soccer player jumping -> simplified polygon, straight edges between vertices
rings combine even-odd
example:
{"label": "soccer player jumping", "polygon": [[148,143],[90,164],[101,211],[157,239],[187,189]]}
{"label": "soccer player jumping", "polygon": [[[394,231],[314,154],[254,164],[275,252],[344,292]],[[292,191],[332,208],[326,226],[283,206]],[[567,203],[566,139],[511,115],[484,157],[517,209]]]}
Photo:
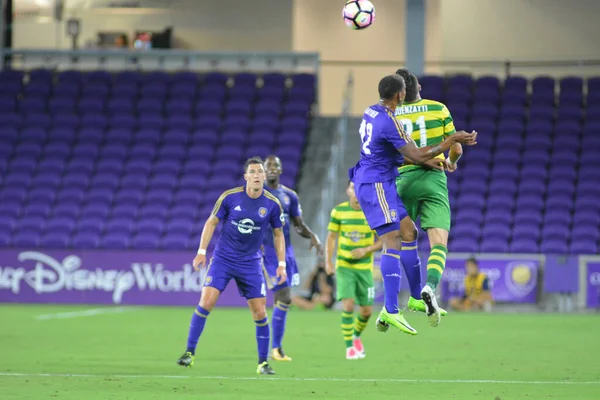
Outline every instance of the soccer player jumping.
{"label": "soccer player jumping", "polygon": [[[346,191],[350,200],[337,205],[331,212],[326,243],[326,272],[331,275],[335,272],[337,284],[337,299],[342,301],[343,310],[341,323],[343,336],[346,346],[346,359],[353,360],[365,357],[366,353],[360,337],[362,332],[366,327],[371,314],[375,295],[373,276],[374,252],[382,249],[382,242],[375,237],[375,233],[370,228],[361,209],[355,194],[354,183],[350,181]],[[359,305],[359,314],[354,321],[353,316],[355,304]],[[331,262],[337,243],[336,261],[335,266]]]}
{"label": "soccer player jumping", "polygon": [[294,255],[294,250],[291,243],[290,230],[290,221],[294,226],[298,234],[305,238],[310,239],[310,249],[316,247],[318,255],[322,255],[322,245],[317,235],[307,226],[302,217],[302,212],[298,196],[296,192],[280,183],[280,177],[283,171],[281,161],[276,155],[269,155],[265,163],[267,174],[265,189],[278,199],[282,206],[285,221],[283,231],[286,247],[286,256],[287,280],[282,283],[278,283],[277,269],[279,264],[273,236],[267,234],[263,243],[264,253],[263,259],[267,286],[274,292],[275,303],[272,318],[272,345],[271,358],[276,361],[291,361],[292,359],[283,352],[282,341],[285,329],[287,313],[292,302],[291,287],[298,285],[300,280],[298,268]]}
{"label": "soccer player jumping", "polygon": [[407,237],[414,234],[414,225],[396,191],[395,180],[398,174],[397,167],[403,164],[404,155],[417,164],[421,164],[448,150],[455,143],[470,145],[476,144],[477,133],[458,132],[436,145],[418,148],[396,119],[394,115],[397,107],[402,104],[406,94],[405,82],[400,75],[389,75],[380,80],[378,87],[380,102],[366,109],[359,129],[362,145],[360,160],[349,171],[349,177],[355,183],[356,195],[371,229],[375,230],[383,243],[383,248],[380,267],[384,282],[385,304],[377,320],[377,329],[386,332],[390,324],[403,332],[414,335],[418,332],[407,323],[398,305],[398,296],[400,288],[402,236]]}
{"label": "soccer player jumping", "polygon": [[177,361],[180,366],[191,367],[194,363],[195,349],[208,317],[220,295],[232,278],[236,282],[241,297],[246,298],[256,326],[256,338],[258,346],[258,374],[275,374],[268,362],[270,332],[266,311],[266,290],[264,278],[261,268],[261,258],[260,247],[270,226],[273,230],[273,234],[278,263],[276,274],[280,284],[286,281],[285,242],[282,227],[284,222],[283,209],[277,198],[263,188],[266,177],[263,161],[257,156],[246,161],[244,168],[246,185],[226,191],[219,197],[210,216],[204,226],[197,254],[193,261],[193,267],[197,270],[206,266],[206,251],[217,225],[223,219],[223,229],[206,273],[200,301],[192,317],[189,330],[187,349]]}
{"label": "soccer player jumping", "polygon": [[[423,167],[405,159],[403,164],[399,169],[399,175],[396,180],[397,191],[410,217],[414,222],[420,216],[421,227],[428,235],[431,250],[427,262],[427,281],[425,287],[421,286],[420,264],[416,239],[403,243],[401,259],[409,282],[411,295],[408,302],[408,308],[414,311],[426,312],[431,326],[437,326],[440,321],[440,312],[443,316],[446,311],[431,309],[421,297],[435,298],[435,290],[440,281],[446,263],[448,237],[451,223],[447,183],[447,178],[443,171]],[[456,131],[448,108],[443,103],[421,98],[419,93],[420,87],[417,77],[407,69],[399,69],[395,73],[403,77],[406,85],[406,96],[403,105],[396,110],[396,118],[419,147],[439,144],[447,137],[453,135]],[[436,157],[450,173],[456,170],[458,161],[462,154],[461,143],[455,143],[450,149],[448,159],[442,154]],[[431,304],[437,304],[431,300]]]}

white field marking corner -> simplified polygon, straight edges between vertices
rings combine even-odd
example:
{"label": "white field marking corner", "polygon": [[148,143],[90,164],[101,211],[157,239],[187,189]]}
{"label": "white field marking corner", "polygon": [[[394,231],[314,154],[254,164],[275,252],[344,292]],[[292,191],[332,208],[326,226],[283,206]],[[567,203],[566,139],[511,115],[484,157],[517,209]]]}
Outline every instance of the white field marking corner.
{"label": "white field marking corner", "polygon": [[108,307],[104,308],[97,308],[85,310],[77,311],[56,313],[39,315],[35,317],[36,320],[41,321],[53,319],[68,319],[73,318],[94,316],[106,314],[112,314],[121,313],[133,310],[133,307]]}
{"label": "white field marking corner", "polygon": [[394,383],[410,383],[465,384],[506,384],[510,385],[514,384],[529,385],[600,385],[600,381],[530,381],[508,380],[445,380],[439,379],[435,380],[417,379],[390,379],[334,378],[270,377],[241,377],[219,376],[196,376],[192,375],[188,376],[174,375],[126,375],[94,374],[70,374],[18,373],[0,372],[0,377],[38,377],[69,378],[110,378],[133,379],[195,379],[208,380],[213,379],[238,381],[261,380],[300,381],[348,382],[371,382]]}

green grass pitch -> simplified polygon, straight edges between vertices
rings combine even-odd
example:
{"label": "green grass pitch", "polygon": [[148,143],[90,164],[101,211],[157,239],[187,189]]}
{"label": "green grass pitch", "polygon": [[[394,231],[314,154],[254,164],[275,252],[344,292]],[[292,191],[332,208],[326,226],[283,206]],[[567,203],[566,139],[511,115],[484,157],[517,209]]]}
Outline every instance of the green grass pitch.
{"label": "green grass pitch", "polygon": [[333,311],[305,312],[294,310],[289,314],[285,348],[293,359],[291,363],[273,363],[276,373],[273,377],[257,376],[254,326],[249,311],[242,309],[214,309],[197,350],[196,364],[190,370],[177,366],[175,361],[184,350],[193,305],[187,308],[152,307],[116,309],[123,312],[53,315],[98,308],[91,306],[1,305],[0,313],[0,399],[17,399],[262,399],[415,399],[502,400],[525,399],[600,399],[600,320],[597,315],[507,314],[450,314],[437,329],[428,327],[425,315],[410,313],[406,317],[420,333],[414,338],[391,330],[385,334],[376,332],[372,320],[364,335],[367,359],[346,362],[340,328],[340,313]]}

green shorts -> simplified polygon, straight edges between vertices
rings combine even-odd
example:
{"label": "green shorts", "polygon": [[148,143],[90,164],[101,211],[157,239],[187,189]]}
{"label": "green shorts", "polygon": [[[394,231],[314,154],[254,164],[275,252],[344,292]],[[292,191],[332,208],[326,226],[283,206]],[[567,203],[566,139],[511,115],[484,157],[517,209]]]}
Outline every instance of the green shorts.
{"label": "green shorts", "polygon": [[451,219],[451,214],[448,196],[447,179],[445,172],[425,169],[421,167],[415,166],[413,167],[406,167],[400,170],[400,174],[396,181],[396,188],[411,219],[415,222],[419,216],[422,230],[426,230],[430,228],[439,228],[450,231]]}
{"label": "green shorts", "polygon": [[353,299],[358,306],[368,306],[373,305],[375,296],[375,291],[374,287],[373,274],[371,270],[360,270],[343,267],[338,267],[336,270],[336,276],[337,298],[338,301],[345,299]]}

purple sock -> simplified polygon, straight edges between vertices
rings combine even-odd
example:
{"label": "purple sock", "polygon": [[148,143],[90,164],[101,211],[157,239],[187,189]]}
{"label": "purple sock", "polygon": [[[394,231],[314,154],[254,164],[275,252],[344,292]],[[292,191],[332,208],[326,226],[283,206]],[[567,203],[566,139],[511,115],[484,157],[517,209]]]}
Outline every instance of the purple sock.
{"label": "purple sock", "polygon": [[287,313],[290,305],[282,303],[278,301],[275,305],[273,312],[272,319],[272,348],[281,348],[286,324]]}
{"label": "purple sock", "polygon": [[399,250],[389,249],[385,249],[382,253],[380,264],[380,269],[383,277],[385,297],[384,304],[388,313],[396,314],[399,310],[398,303],[398,295],[400,290],[401,276],[401,264],[400,259],[401,253]]}
{"label": "purple sock", "polygon": [[402,264],[409,284],[411,296],[420,301],[421,297],[420,293],[422,288],[421,283],[420,258],[419,260],[417,242],[416,240],[412,242],[403,242],[402,246],[401,257]]}
{"label": "purple sock", "polygon": [[200,336],[204,328],[209,312],[200,306],[197,306],[196,310],[195,310],[190,323],[189,333],[188,336],[187,351],[195,355],[195,350]]}
{"label": "purple sock", "polygon": [[259,365],[266,361],[267,361],[268,357],[270,336],[268,321],[266,316],[265,318],[261,320],[255,321],[256,327],[256,337],[258,348],[258,361]]}

